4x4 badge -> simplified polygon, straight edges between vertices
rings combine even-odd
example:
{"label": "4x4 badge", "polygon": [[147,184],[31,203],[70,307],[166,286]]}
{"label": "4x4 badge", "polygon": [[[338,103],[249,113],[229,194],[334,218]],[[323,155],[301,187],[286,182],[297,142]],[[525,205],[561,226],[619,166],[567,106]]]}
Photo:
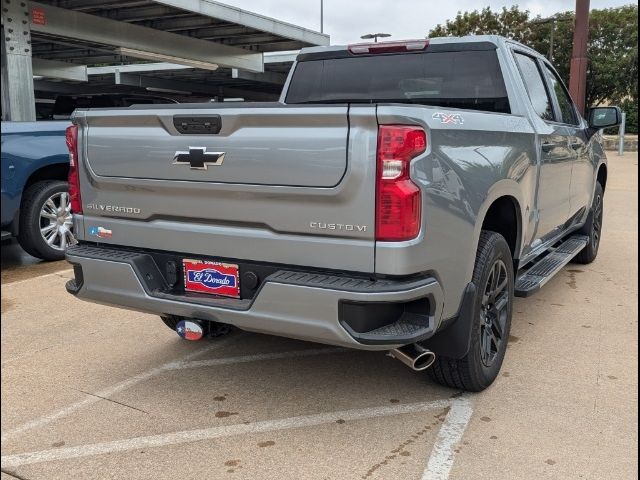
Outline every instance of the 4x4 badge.
{"label": "4x4 badge", "polygon": [[225,152],[207,152],[205,147],[189,147],[189,151],[176,151],[173,161],[173,165],[189,165],[191,169],[196,169],[207,170],[207,166],[221,166],[224,160]]}

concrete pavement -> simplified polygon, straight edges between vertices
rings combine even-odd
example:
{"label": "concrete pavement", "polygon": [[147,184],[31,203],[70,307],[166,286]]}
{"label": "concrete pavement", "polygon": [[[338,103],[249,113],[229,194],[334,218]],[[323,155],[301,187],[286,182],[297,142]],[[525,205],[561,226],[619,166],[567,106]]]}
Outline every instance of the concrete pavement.
{"label": "concrete pavement", "polygon": [[15,246],[2,246],[2,479],[145,479],[149,478],[310,479],[626,479],[637,478],[637,153],[618,157],[610,151],[610,172],[605,198],[604,238],[597,261],[588,266],[571,264],[531,299],[517,299],[509,348],[500,378],[484,393],[469,395],[443,388],[381,353],[350,351],[274,337],[239,332],[215,341],[188,343],[181,340],[153,316],[81,302],[64,292],[64,283],[72,274],[65,263],[46,264],[26,262]]}

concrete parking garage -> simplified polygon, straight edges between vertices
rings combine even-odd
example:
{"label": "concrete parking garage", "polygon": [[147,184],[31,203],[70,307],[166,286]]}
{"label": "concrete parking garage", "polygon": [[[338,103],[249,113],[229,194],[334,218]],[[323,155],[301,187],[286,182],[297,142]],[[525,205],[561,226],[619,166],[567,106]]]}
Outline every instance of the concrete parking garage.
{"label": "concrete parking garage", "polygon": [[154,93],[181,100],[220,101],[230,98],[250,100],[277,100],[295,55],[288,53],[304,47],[330,44],[328,35],[210,0],[114,0],[106,1],[84,0],[2,0],[2,121],[36,121],[35,99],[45,101],[61,94]]}

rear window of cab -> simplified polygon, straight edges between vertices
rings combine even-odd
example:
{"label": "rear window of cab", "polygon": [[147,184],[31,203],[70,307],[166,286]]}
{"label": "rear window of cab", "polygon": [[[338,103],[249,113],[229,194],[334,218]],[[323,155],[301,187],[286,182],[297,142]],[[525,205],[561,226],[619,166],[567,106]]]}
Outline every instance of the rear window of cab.
{"label": "rear window of cab", "polygon": [[479,51],[430,52],[378,55],[356,56],[302,61],[298,63],[292,76],[285,102],[289,104],[316,103],[405,103],[503,113],[510,113],[510,107],[503,77],[495,50]]}

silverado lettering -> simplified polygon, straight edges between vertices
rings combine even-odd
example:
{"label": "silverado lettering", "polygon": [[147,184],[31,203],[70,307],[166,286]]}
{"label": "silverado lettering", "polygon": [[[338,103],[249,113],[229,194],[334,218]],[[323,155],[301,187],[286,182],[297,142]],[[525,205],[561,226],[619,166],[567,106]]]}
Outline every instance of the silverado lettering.
{"label": "silverado lettering", "polygon": [[87,204],[86,207],[89,210],[96,210],[110,212],[123,213],[127,213],[140,214],[141,210],[140,208],[109,205],[91,204]]}

